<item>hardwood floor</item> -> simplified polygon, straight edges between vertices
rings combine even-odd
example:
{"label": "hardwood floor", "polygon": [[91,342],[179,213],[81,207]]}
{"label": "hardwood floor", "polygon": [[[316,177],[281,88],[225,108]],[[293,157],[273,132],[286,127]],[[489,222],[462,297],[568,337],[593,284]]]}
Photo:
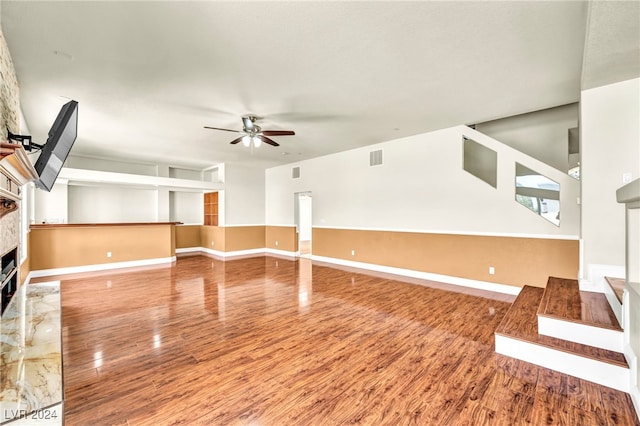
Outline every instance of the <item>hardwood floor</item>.
{"label": "hardwood floor", "polygon": [[290,261],[268,256],[223,262],[202,256],[180,258],[174,266],[127,273],[108,273],[64,279],[61,283],[65,409],[66,425],[168,425],[172,424],[233,425],[332,425],[355,424],[380,425],[488,425],[547,424],[590,425],[639,424],[626,394],[494,353],[493,333],[511,304],[499,300],[443,290],[312,264],[310,260]]}

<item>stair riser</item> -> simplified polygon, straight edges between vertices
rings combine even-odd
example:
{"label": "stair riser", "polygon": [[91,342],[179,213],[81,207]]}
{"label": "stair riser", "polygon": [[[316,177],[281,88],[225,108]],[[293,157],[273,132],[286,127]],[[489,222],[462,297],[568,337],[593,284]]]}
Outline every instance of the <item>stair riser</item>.
{"label": "stair riser", "polygon": [[623,332],[566,321],[538,315],[538,333],[544,335],[595,347],[622,353],[624,348],[624,336]]}
{"label": "stair riser", "polygon": [[576,377],[628,393],[630,389],[630,382],[629,369],[552,349],[539,345],[495,334],[495,352]]}

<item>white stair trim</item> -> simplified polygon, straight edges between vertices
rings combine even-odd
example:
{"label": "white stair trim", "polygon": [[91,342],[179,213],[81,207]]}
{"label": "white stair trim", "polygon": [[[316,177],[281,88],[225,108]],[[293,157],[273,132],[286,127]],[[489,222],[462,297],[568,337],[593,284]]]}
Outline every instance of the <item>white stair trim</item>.
{"label": "white stair trim", "polygon": [[542,315],[538,315],[538,333],[544,335],[586,345],[613,351],[622,353],[624,346],[624,335],[622,331],[615,330],[548,317]]}
{"label": "white stair trim", "polygon": [[495,349],[497,353],[521,360],[566,374],[629,393],[630,387],[629,369],[554,349],[533,343],[496,334],[495,339]]}

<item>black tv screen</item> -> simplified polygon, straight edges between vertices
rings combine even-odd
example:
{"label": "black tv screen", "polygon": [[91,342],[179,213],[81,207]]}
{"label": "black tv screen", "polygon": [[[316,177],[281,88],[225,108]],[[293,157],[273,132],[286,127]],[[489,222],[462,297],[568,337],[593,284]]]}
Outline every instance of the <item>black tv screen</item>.
{"label": "black tv screen", "polygon": [[34,167],[39,176],[39,180],[35,182],[37,187],[47,191],[51,190],[70,151],[77,136],[77,120],[78,102],[73,100],[63,105],[49,132],[47,141],[43,147],[41,154],[37,160]]}

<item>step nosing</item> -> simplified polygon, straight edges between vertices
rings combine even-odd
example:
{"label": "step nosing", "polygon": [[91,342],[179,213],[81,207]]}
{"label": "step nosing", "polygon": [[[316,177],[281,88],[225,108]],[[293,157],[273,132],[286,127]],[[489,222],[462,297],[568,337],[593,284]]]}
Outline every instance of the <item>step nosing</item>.
{"label": "step nosing", "polygon": [[[614,360],[606,359],[582,353],[565,348],[543,343],[525,338],[496,331],[495,334],[506,338],[520,341],[545,348],[551,350],[561,352],[572,355],[609,365],[617,366],[625,369],[629,369],[629,366],[627,362],[618,362]],[[609,351],[623,356],[624,356],[621,352]]]}
{"label": "step nosing", "polygon": [[588,322],[581,320],[577,320],[559,316],[551,314],[541,313],[537,313],[537,316],[571,323],[600,329],[604,329],[618,332],[623,333],[623,329],[618,326],[599,323]]}

